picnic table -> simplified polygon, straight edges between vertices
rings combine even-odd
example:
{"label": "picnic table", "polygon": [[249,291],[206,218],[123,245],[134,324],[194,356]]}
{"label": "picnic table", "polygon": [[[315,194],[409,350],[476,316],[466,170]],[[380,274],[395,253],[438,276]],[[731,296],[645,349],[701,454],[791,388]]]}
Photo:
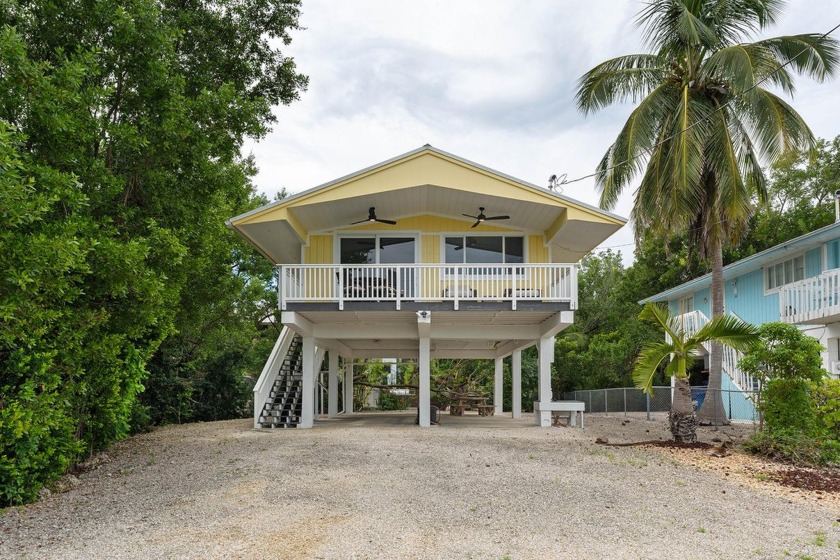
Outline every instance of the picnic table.
{"label": "picnic table", "polygon": [[450,405],[450,415],[462,416],[466,409],[477,409],[480,416],[492,416],[495,410],[495,406],[487,403],[487,397],[475,394],[451,394],[450,398],[452,401]]}

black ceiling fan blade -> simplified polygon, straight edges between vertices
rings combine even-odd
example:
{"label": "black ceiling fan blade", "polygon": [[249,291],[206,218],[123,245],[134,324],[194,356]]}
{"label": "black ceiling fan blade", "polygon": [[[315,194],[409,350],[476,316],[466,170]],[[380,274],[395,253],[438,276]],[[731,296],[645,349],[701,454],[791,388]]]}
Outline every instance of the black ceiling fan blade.
{"label": "black ceiling fan blade", "polygon": [[473,219],[478,219],[478,217],[476,216],[465,214],[461,214],[464,216],[469,217]]}
{"label": "black ceiling fan blade", "polygon": [[362,223],[366,223],[370,221],[367,219],[364,220],[356,221],[357,222],[353,222],[349,225],[354,225]]}
{"label": "black ceiling fan blade", "polygon": [[510,219],[510,216],[504,215],[502,216],[498,216],[486,217],[485,220],[499,220]]}
{"label": "black ceiling fan blade", "polygon": [[477,220],[471,227],[472,228],[476,228],[481,222],[481,220]]}
{"label": "black ceiling fan blade", "polygon": [[396,221],[384,219],[380,219],[376,218],[375,221],[378,222],[391,225],[396,225],[397,223]]}

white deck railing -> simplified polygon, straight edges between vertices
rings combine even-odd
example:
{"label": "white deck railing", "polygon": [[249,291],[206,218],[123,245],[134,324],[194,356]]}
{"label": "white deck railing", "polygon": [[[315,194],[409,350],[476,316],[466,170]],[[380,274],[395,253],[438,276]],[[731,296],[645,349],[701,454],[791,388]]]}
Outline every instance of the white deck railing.
{"label": "white deck railing", "polygon": [[795,324],[818,320],[835,315],[840,315],[840,269],[833,269],[824,272],[820,275],[782,286],[779,291],[780,318],[781,322]]}
{"label": "white deck railing", "polygon": [[[754,381],[752,377],[741,370],[739,363],[742,356],[742,353],[726,345],[721,345],[722,351],[722,367],[724,371],[741,391],[754,391]],[[704,315],[701,311],[697,310],[675,317],[683,331],[688,335],[693,335],[709,322],[709,318]],[[707,342],[702,345],[707,352],[711,352],[711,343]],[[670,338],[666,333],[666,340]]]}
{"label": "white deck railing", "polygon": [[288,303],[305,302],[320,302],[337,303],[341,310],[347,301],[393,301],[397,310],[404,301],[423,302],[452,301],[456,310],[461,301],[510,301],[514,310],[518,301],[569,302],[571,309],[577,309],[577,264],[475,265],[425,264],[394,265],[284,265],[280,267],[279,297],[281,310],[286,310]]}

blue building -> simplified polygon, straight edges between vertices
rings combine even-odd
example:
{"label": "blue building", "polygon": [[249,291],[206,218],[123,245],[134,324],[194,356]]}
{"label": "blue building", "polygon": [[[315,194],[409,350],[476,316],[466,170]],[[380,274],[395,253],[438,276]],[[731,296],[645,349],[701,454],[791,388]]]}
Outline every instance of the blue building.
{"label": "blue building", "polygon": [[[725,285],[725,311],[755,325],[779,321],[796,325],[807,334],[819,340],[826,350],[823,354],[824,367],[835,376],[840,376],[840,221],[725,266],[723,270]],[[692,331],[703,326],[711,316],[711,273],[647,298],[641,302],[667,302],[672,315],[681,317],[687,330]],[[724,371],[723,388],[745,392],[752,391],[756,384],[738,368],[738,352],[726,349],[724,355]],[[707,352],[703,359],[708,360]]]}

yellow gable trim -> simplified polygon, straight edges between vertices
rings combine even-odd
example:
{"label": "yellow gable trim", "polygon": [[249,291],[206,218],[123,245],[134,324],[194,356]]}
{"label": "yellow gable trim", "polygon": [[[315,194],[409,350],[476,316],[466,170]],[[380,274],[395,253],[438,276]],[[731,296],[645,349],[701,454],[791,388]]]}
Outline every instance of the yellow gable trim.
{"label": "yellow gable trim", "polygon": [[623,220],[575,204],[566,200],[559,200],[552,195],[431,150],[425,149],[323,187],[306,194],[293,197],[287,202],[269,207],[236,221],[233,225],[240,225],[288,219],[291,214],[286,210],[301,206],[371,195],[383,192],[426,185],[433,185],[473,193],[480,193],[503,198],[510,198],[574,210],[586,221],[623,225]]}

